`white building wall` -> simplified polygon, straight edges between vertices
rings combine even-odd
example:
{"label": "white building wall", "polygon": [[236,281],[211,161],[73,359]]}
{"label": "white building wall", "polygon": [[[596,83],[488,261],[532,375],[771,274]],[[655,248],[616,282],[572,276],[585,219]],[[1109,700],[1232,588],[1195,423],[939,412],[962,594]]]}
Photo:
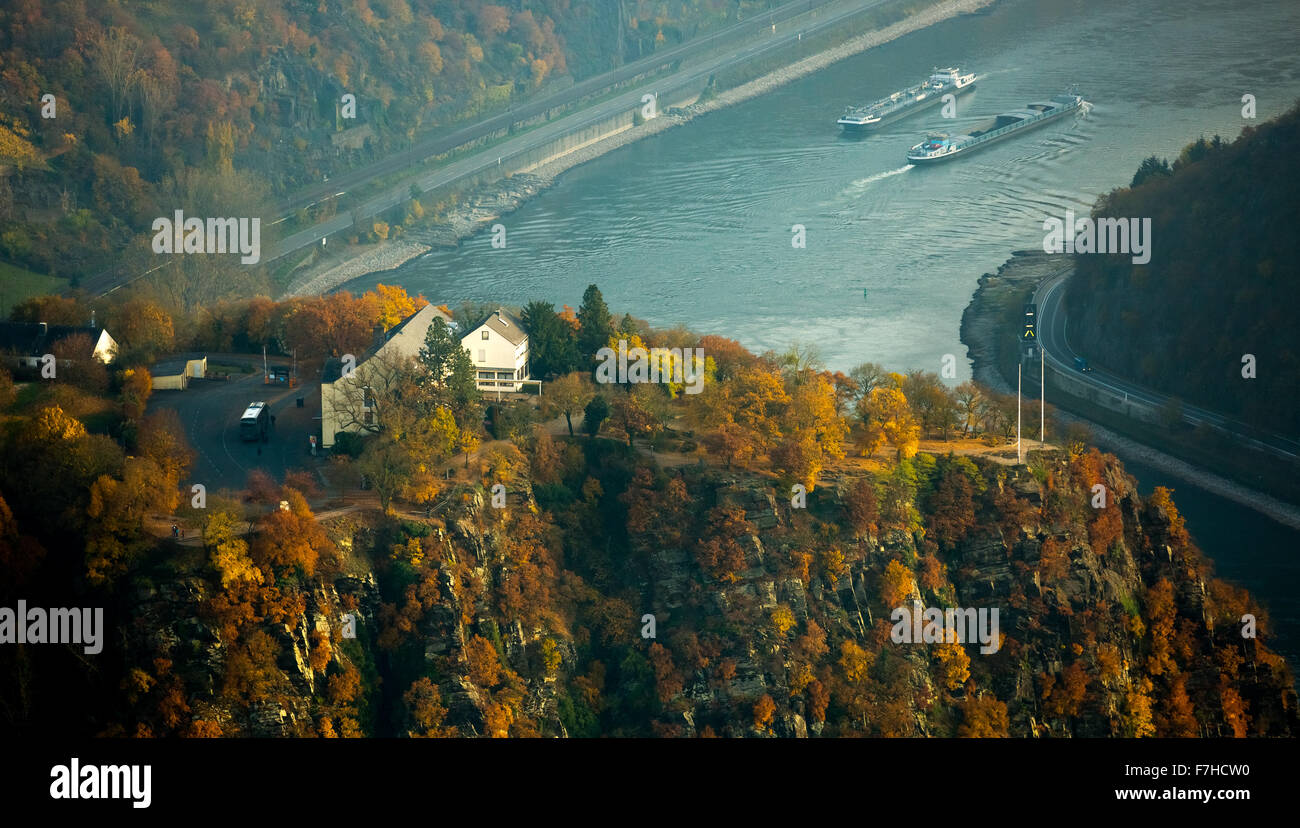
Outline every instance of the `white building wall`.
{"label": "white building wall", "polygon": [[[518,390],[520,380],[528,378],[528,341],[526,337],[518,346],[487,325],[483,325],[463,337],[462,344],[468,352],[476,373],[478,388],[482,390]],[[485,371],[492,376],[484,376]]]}

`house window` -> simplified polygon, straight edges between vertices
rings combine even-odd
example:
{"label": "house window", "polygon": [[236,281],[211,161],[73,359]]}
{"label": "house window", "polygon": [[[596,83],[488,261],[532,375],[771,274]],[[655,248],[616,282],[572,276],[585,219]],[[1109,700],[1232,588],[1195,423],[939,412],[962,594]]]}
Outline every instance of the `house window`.
{"label": "house window", "polygon": [[486,350],[481,348],[478,351],[478,362],[486,362]]}
{"label": "house window", "polygon": [[373,425],[374,421],[374,414],[373,410],[367,409],[364,413],[364,424],[368,426]]}
{"label": "house window", "polygon": [[489,331],[484,329],[481,333],[481,340],[489,340]]}

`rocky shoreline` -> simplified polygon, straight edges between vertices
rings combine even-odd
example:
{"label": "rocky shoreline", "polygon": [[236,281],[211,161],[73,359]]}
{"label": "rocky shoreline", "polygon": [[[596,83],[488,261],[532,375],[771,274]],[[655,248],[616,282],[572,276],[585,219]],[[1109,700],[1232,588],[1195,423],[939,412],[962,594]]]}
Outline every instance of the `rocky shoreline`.
{"label": "rocky shoreline", "polygon": [[349,250],[341,261],[328,260],[306,268],[302,274],[294,278],[283,294],[282,298],[323,294],[349,281],[371,273],[392,270],[430,250],[428,245],[406,240],[391,240],[372,245],[357,246]]}
{"label": "rocky shoreline", "polygon": [[[406,237],[431,246],[453,246],[478,233],[552,185],[561,173],[636,141],[684,124],[698,116],[740,103],[822,69],[841,60],[955,16],[974,12],[994,4],[995,0],[948,0],[882,29],[865,34],[702,101],[686,106],[572,151],[526,173],[516,174],[480,187],[463,202],[438,219],[409,231]],[[375,271],[391,269],[398,265],[386,265],[367,269],[369,251],[352,266],[339,265],[328,269],[309,268],[309,273],[295,280],[287,294],[298,295],[327,292]],[[414,252],[398,264],[420,255]]]}

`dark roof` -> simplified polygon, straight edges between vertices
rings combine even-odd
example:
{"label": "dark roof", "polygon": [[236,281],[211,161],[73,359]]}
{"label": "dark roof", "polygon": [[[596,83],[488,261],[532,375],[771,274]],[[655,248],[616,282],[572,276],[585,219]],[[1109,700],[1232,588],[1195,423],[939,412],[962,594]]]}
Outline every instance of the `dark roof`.
{"label": "dark roof", "polygon": [[[376,354],[384,345],[397,335],[403,332],[409,323],[422,313],[429,309],[430,305],[426,305],[404,319],[396,325],[384,332],[382,336],[376,335],[377,341],[361,355],[356,359],[356,368]],[[340,358],[332,357],[323,363],[321,382],[325,384],[334,382],[341,378],[342,362]],[[448,317],[434,306],[431,312],[437,318],[448,319]]]}
{"label": "dark roof", "polygon": [[155,377],[176,375],[184,372],[189,360],[181,359],[171,359],[154,363],[149,369],[151,374]]}
{"label": "dark roof", "polygon": [[508,311],[498,308],[485,319],[471,328],[467,334],[477,330],[485,325],[502,336],[515,345],[521,344],[527,337],[527,333],[524,329],[521,321]]}
{"label": "dark roof", "polygon": [[97,327],[79,326],[46,325],[42,323],[0,322],[0,351],[32,356],[38,356],[50,352],[50,347],[55,343],[77,334],[84,334],[89,337],[93,346],[99,339],[102,329]]}

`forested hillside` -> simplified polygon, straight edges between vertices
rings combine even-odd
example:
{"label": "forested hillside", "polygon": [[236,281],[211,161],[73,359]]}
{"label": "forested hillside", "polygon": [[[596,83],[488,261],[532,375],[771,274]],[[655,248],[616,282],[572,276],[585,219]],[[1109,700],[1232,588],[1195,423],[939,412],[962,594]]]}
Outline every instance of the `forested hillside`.
{"label": "forested hillside", "polygon": [[[209,2],[104,3],[79,0],[17,0],[0,7],[0,259],[43,273],[77,277],[100,269],[157,215],[168,215],[178,201],[194,212],[218,204],[222,215],[245,215],[295,188],[407,144],[418,134],[516,103],[550,84],[563,86],[775,4],[775,0],[617,0],[504,0],[499,5],[473,0],[220,0]],[[356,96],[356,118],[344,119],[342,95]]]}
{"label": "forested hillside", "polygon": [[[1152,157],[1143,163],[1130,188],[1116,189],[1098,201],[1093,216],[1151,218],[1153,239],[1149,264],[1134,265],[1129,255],[1078,255],[1067,298],[1072,346],[1098,364],[1180,398],[1288,435],[1300,432],[1300,329],[1295,322],[1294,292],[1300,287],[1300,234],[1295,218],[1300,212],[1300,107],[1277,119],[1245,130],[1233,143],[1202,139],[1186,147],[1174,164]],[[1243,377],[1244,355],[1254,356],[1255,378]]]}
{"label": "forested hillside", "polygon": [[[611,313],[593,284],[576,312],[533,301],[523,314],[554,378],[541,398],[500,402],[480,397],[468,355],[441,324],[431,326],[419,357],[357,369],[380,420],[324,461],[273,478],[254,468],[242,490],[209,491],[201,507],[190,498],[197,456],[175,411],[149,407],[150,328],[172,326],[159,308],[136,303],[120,313],[150,322],[125,331],[121,370],[63,372],[56,381],[19,387],[0,370],[0,604],[105,606],[111,641],[93,666],[69,647],[0,647],[0,730],[116,736],[1199,736],[1295,735],[1298,727],[1292,676],[1268,646],[1270,620],[1245,592],[1213,577],[1166,488],[1144,498],[1116,460],[1076,440],[1012,466],[1015,401],[968,382],[953,390],[925,371],[899,375],[867,362],[848,374],[826,371],[808,349],[758,355],[721,336],[657,330]],[[314,362],[411,313],[422,301],[383,287],[374,294],[231,305],[177,327],[217,348],[285,339]],[[591,382],[592,355],[624,339],[634,347],[704,349],[700,394],[673,383]],[[898,642],[892,613],[913,603],[999,612],[989,651],[970,638]],[[81,315],[66,299],[24,305],[25,310]]]}

